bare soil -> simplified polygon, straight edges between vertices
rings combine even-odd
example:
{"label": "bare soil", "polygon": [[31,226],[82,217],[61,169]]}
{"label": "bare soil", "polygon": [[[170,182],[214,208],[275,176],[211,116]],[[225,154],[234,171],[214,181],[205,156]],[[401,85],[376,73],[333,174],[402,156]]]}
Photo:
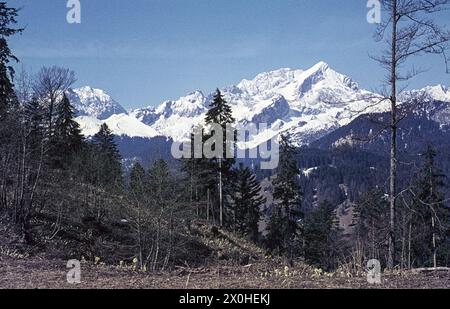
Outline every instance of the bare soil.
{"label": "bare soil", "polygon": [[323,288],[327,289],[346,288],[382,288],[387,289],[408,288],[417,289],[440,288],[450,288],[450,273],[446,271],[424,272],[426,273],[399,272],[382,275],[382,283],[378,285],[370,285],[364,275],[356,276],[332,274],[322,274],[313,269],[300,266],[290,268],[280,265],[275,265],[270,261],[262,261],[255,264],[244,266],[224,263],[213,266],[193,269],[189,268],[179,268],[162,273],[146,273],[134,271],[131,266],[127,267],[96,265],[92,263],[81,263],[81,284],[68,284],[66,278],[68,270],[65,261],[51,260],[36,257],[30,258],[19,258],[7,256],[0,254],[0,288],[27,289],[310,289]]}

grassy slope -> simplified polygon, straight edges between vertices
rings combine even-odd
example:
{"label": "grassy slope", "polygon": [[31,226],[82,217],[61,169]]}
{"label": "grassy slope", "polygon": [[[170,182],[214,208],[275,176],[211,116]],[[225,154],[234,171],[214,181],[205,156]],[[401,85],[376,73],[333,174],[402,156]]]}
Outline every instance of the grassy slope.
{"label": "grassy slope", "polygon": [[368,284],[364,273],[357,275],[352,275],[343,271],[329,274],[299,262],[288,268],[284,260],[265,256],[263,251],[254,245],[231,233],[214,229],[202,224],[197,224],[194,229],[195,238],[210,248],[211,256],[205,261],[203,267],[192,268],[188,265],[176,267],[163,273],[144,273],[135,271],[133,265],[104,265],[101,261],[96,263],[87,261],[82,263],[82,283],[78,285],[68,284],[66,280],[67,271],[66,266],[66,261],[47,258],[45,251],[31,257],[20,253],[20,250],[0,246],[0,288],[182,288],[214,288],[280,288],[431,288],[450,288],[450,277],[448,272],[435,272],[424,274],[415,274],[410,272],[383,274],[382,285],[376,286]]}

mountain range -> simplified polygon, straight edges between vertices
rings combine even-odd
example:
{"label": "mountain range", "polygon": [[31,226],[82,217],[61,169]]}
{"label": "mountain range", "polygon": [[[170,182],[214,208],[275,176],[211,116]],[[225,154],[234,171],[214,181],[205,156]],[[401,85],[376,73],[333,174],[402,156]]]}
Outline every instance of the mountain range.
{"label": "mountain range", "polygon": [[[325,200],[341,207],[343,213],[347,212],[349,203],[356,200],[362,193],[377,187],[386,187],[389,167],[389,131],[383,130],[389,122],[389,106],[387,101],[381,102],[379,94],[363,89],[351,78],[337,72],[323,61],[306,70],[281,69],[260,74],[251,80],[243,80],[236,85],[220,88],[221,92],[232,107],[235,119],[241,124],[252,122],[279,126],[279,130],[270,130],[253,138],[246,146],[253,148],[279,132],[287,132],[293,137],[293,141],[301,148],[298,155],[298,160],[301,171],[301,184],[305,205],[312,207]],[[172,140],[182,141],[188,138],[192,128],[203,122],[213,95],[196,91],[176,100],[170,100],[144,108],[126,111],[122,106],[102,90],[84,87],[69,91],[70,98],[78,113],[77,120],[86,136],[94,136],[103,122],[107,123],[115,135],[126,170],[137,160],[147,166],[156,159],[162,158],[168,160],[170,164],[176,164],[170,153]],[[438,85],[403,92],[399,96],[401,114],[408,115],[399,125],[398,149],[402,165],[399,171],[399,185],[405,185],[411,180],[421,163],[421,153],[431,144],[438,153],[439,166],[445,174],[450,175],[450,91],[446,86]],[[258,164],[253,160],[243,160],[244,164],[252,165],[260,179],[272,176],[274,171],[258,170]],[[446,192],[450,197],[450,188]]]}
{"label": "mountain range", "polygon": [[[270,126],[278,125],[279,130],[271,130],[252,137],[246,147],[254,147],[279,133],[288,132],[298,146],[307,145],[349,124],[363,114],[388,111],[389,106],[387,101],[379,103],[381,96],[376,93],[363,89],[350,77],[335,71],[326,62],[320,62],[306,70],[285,68],[259,74],[252,80],[242,80],[239,84],[220,88],[221,92],[232,107],[234,117],[239,124],[254,123],[266,123]],[[157,137],[164,137],[169,140],[182,141],[188,139],[192,128],[202,123],[214,94],[205,94],[198,90],[176,100],[165,101],[160,104],[128,111],[102,90],[89,87],[68,90],[69,97],[77,112],[77,120],[86,136],[94,136],[102,123],[107,123],[113,133],[119,137],[129,139],[151,139]],[[399,96],[400,101],[408,102],[420,97],[423,103],[437,101],[442,102],[438,112],[432,114],[434,119],[442,125],[450,124],[450,90],[444,86],[439,85],[405,92]],[[431,104],[427,108],[434,108]]]}

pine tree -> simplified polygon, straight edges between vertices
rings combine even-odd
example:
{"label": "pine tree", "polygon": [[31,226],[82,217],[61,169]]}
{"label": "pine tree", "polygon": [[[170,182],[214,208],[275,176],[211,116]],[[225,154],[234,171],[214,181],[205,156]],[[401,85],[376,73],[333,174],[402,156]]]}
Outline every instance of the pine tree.
{"label": "pine tree", "polygon": [[[186,176],[184,180],[186,184],[187,195],[187,199],[196,214],[197,218],[204,218],[209,222],[213,213],[214,213],[211,208],[211,192],[213,192],[215,188],[216,173],[215,172],[215,165],[209,160],[203,157],[197,159],[195,156],[194,134],[191,134],[191,154],[189,158],[182,159],[182,170]],[[204,131],[202,127],[196,127],[193,131],[198,130],[200,133]]]}
{"label": "pine tree", "polygon": [[55,166],[60,168],[70,163],[74,154],[78,153],[81,149],[83,141],[83,138],[79,124],[74,120],[75,116],[75,111],[66,95],[64,93],[62,100],[57,107],[55,133],[53,137],[53,153]]}
{"label": "pine tree", "polygon": [[236,120],[233,118],[231,106],[227,103],[219,89],[217,89],[212,102],[210,105],[210,108],[206,115],[205,122],[209,124],[213,123],[221,125],[225,129],[227,124],[233,124]]}
{"label": "pine tree", "polygon": [[303,226],[303,231],[305,247],[304,249],[305,259],[309,264],[319,266],[329,270],[333,269],[337,263],[336,257],[339,246],[339,230],[337,226],[335,213],[331,205],[325,201],[315,210],[306,216]]}
{"label": "pine tree", "polygon": [[7,39],[12,36],[20,33],[24,30],[10,27],[17,24],[18,9],[8,7],[6,2],[0,2],[0,122],[4,121],[6,114],[5,114],[9,108],[17,103],[17,99],[14,92],[14,87],[12,82],[14,77],[14,70],[10,63],[19,61],[13,54],[9,47]]}
{"label": "pine tree", "polygon": [[244,167],[242,163],[236,173],[236,180],[233,185],[232,193],[232,209],[234,220],[234,226],[237,231],[248,237],[254,242],[258,242],[260,237],[259,230],[259,225],[261,214],[261,207],[265,204],[266,200],[261,194],[261,186],[257,181],[255,176],[248,167]]}
{"label": "pine tree", "polygon": [[444,202],[445,196],[441,191],[445,185],[445,176],[436,166],[435,159],[437,155],[436,151],[430,145],[422,155],[424,162],[412,191],[412,195],[413,204],[411,222],[411,233],[412,237],[411,242],[413,260],[415,260],[418,266],[430,266],[437,267],[441,246],[445,247],[445,241],[449,241],[447,237],[450,225],[450,211]]}
{"label": "pine tree", "polygon": [[292,257],[295,248],[295,242],[298,242],[299,238],[299,227],[298,222],[302,216],[300,209],[301,205],[301,193],[299,183],[299,170],[296,157],[297,152],[296,149],[286,135],[282,135],[280,145],[280,159],[276,177],[273,181],[274,191],[274,198],[276,207],[280,208],[283,216],[284,240],[280,245],[283,246],[283,251],[287,249]]}
{"label": "pine tree", "polygon": [[269,251],[277,255],[283,254],[285,250],[284,246],[285,234],[284,228],[285,226],[285,216],[284,216],[281,208],[276,205],[273,205],[270,216],[269,223],[268,223],[266,239],[265,238],[266,246]]}
{"label": "pine tree", "polygon": [[389,203],[383,191],[379,189],[375,189],[364,193],[357,201],[354,209],[352,221],[352,226],[354,229],[354,240],[355,248],[359,249],[360,257],[366,260],[377,259],[382,262],[387,263],[385,259],[388,249],[386,245],[388,236],[389,226]]}
{"label": "pine tree", "polygon": [[130,191],[137,197],[144,194],[146,182],[146,174],[145,170],[139,162],[136,162],[133,166],[132,170],[130,174]]}
{"label": "pine tree", "polygon": [[95,134],[93,140],[94,144],[98,147],[101,152],[109,156],[113,159],[118,160],[120,159],[120,155],[116,144],[114,140],[114,136],[109,128],[106,123],[105,123],[101,125],[99,132]]}
{"label": "pine tree", "polygon": [[31,153],[36,154],[41,151],[42,142],[44,135],[44,130],[42,125],[43,121],[43,111],[41,106],[37,98],[33,97],[29,102],[25,104],[23,113],[24,115],[25,124],[27,128],[27,133],[30,145]]}
{"label": "pine tree", "polygon": [[165,205],[170,198],[168,197],[172,194],[171,189],[171,174],[169,168],[167,164],[164,160],[160,159],[161,160],[156,160],[152,166],[149,171],[149,181],[148,179],[149,184],[150,194],[157,199],[157,204],[161,205]]}
{"label": "pine tree", "polygon": [[[230,218],[224,218],[225,207],[230,205],[223,205],[227,202],[224,198],[230,187],[228,184],[232,182],[233,175],[232,168],[235,162],[234,158],[226,158],[227,150],[231,149],[236,140],[227,141],[227,135],[226,133],[229,126],[235,122],[235,120],[232,115],[232,111],[231,107],[224,98],[219,89],[217,89],[212,102],[206,116],[205,121],[207,125],[216,124],[221,126],[223,133],[223,150],[221,157],[213,159],[214,164],[217,176],[219,207],[219,220],[220,226],[223,226],[225,221],[230,222]],[[219,145],[215,145],[216,148]]]}
{"label": "pine tree", "polygon": [[114,136],[109,128],[106,124],[102,124],[99,131],[93,138],[93,142],[96,147],[96,151],[98,155],[98,161],[97,181],[102,185],[120,185],[122,181],[121,161],[121,157],[117,148],[117,146],[114,140]]}

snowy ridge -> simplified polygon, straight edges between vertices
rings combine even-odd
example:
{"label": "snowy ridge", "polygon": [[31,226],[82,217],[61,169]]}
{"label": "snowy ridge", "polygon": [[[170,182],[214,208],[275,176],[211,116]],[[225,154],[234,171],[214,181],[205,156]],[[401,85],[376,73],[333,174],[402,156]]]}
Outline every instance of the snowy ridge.
{"label": "snowy ridge", "polygon": [[104,120],[110,117],[115,114],[127,113],[125,109],[118,103],[102,90],[93,88],[88,86],[75,89],[69,89],[67,93],[70,100],[74,106],[80,116],[92,116],[98,119]]}
{"label": "snowy ridge", "polygon": [[118,136],[139,137],[146,138],[150,138],[155,137],[159,135],[155,130],[148,126],[144,124],[135,118],[131,116],[124,114],[120,114],[114,115],[105,120],[100,120],[94,117],[90,116],[80,116],[75,119],[80,125],[80,127],[84,135],[89,136],[93,136],[99,131],[100,127],[103,123],[106,123],[113,133]]}
{"label": "snowy ridge", "polygon": [[450,103],[450,89],[442,85],[438,85],[434,86],[428,86],[424,88],[416,90],[406,91],[400,95],[400,101],[406,101],[419,97],[426,101],[437,101],[446,102]]}
{"label": "snowy ridge", "polygon": [[[293,136],[296,145],[307,144],[350,122],[363,113],[387,111],[389,107],[386,101],[383,105],[374,105],[379,99],[379,95],[360,88],[351,78],[335,71],[326,62],[320,62],[307,70],[297,70],[286,68],[258,74],[254,79],[248,80],[244,79],[239,84],[221,88],[222,93],[233,109],[233,115],[239,124],[245,124],[249,122],[273,124],[279,125],[279,129],[262,132],[244,145],[239,145],[247,148],[254,147],[280,133],[286,132]],[[193,127],[202,124],[213,94],[205,95],[201,91],[196,91],[176,100],[165,101],[156,107],[150,107],[133,110],[128,113],[116,102],[101,90],[85,87],[74,91],[80,100],[74,104],[80,112],[79,120],[85,135],[89,136],[96,133],[94,129],[104,120],[116,135],[147,137],[164,136],[180,142],[188,139]],[[407,99],[422,93],[428,94],[431,99],[450,102],[450,91],[442,85],[404,93],[401,97]]]}

